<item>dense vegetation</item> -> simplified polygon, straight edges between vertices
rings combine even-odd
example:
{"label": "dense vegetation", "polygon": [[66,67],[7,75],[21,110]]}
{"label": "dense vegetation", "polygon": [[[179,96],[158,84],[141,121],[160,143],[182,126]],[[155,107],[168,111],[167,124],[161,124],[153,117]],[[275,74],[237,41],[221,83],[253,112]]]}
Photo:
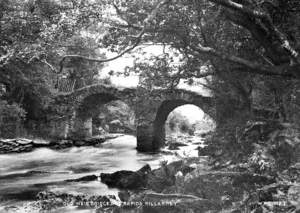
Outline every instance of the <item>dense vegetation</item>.
{"label": "dense vegetation", "polygon": [[166,48],[165,54],[144,58],[136,58],[134,67],[126,71],[141,73],[141,85],[174,88],[182,78],[192,83],[195,78],[204,78],[203,82],[223,104],[228,105],[228,109],[223,107],[226,112],[245,112],[247,117],[255,112],[264,116],[270,115],[283,121],[297,122],[298,102],[299,36],[299,6],[297,1],[191,1],[133,1],[127,2],[119,1],[111,2],[102,1],[96,2],[39,0],[18,1],[6,0],[1,2],[1,83],[5,90],[1,97],[9,102],[18,104],[27,111],[27,119],[42,119],[44,111],[56,85],[58,76],[63,76],[76,81],[74,88],[91,83],[104,62],[111,60],[102,56],[106,50],[119,53],[118,57],[138,46],[149,45],[161,45]]}
{"label": "dense vegetation", "polygon": [[210,117],[206,116],[200,120],[201,119],[197,120],[190,121],[191,118],[186,116],[184,112],[177,110],[173,110],[169,115],[165,125],[166,127],[166,134],[173,134],[173,133],[177,134],[194,135],[199,135],[213,130],[215,126],[214,122]]}
{"label": "dense vegetation", "polygon": [[[44,123],[49,121],[48,114],[52,98],[58,91],[58,83],[61,78],[69,80],[75,89],[94,82],[104,62],[111,61],[141,47],[151,45],[163,47],[165,54],[142,58],[143,50],[139,49],[140,56],[135,59],[134,66],[126,70],[123,74],[127,75],[132,72],[140,74],[140,86],[150,89],[154,87],[175,88],[182,79],[192,84],[195,79],[202,79],[201,85],[209,89],[216,99],[218,108],[217,131],[208,140],[211,150],[207,150],[214,160],[215,166],[219,168],[227,167],[236,170],[244,169],[256,173],[272,175],[289,186],[295,184],[295,180],[285,173],[299,162],[299,153],[300,65],[300,2],[296,0],[168,0],[95,1],[67,0],[62,1],[46,0],[1,0],[0,5],[0,86],[1,130],[6,118],[2,119],[4,115],[30,127],[30,123]],[[106,58],[104,54],[109,51],[115,53],[116,57]],[[251,209],[263,208],[253,201]],[[276,188],[278,194],[288,192]],[[299,205],[292,205],[292,210],[299,209]]]}
{"label": "dense vegetation", "polygon": [[93,127],[94,129],[93,134],[98,134],[102,132],[119,133],[127,133],[131,134],[135,132],[135,118],[134,111],[127,105],[121,101],[113,101],[106,104],[99,109],[99,113],[97,113],[97,117],[93,117]]}

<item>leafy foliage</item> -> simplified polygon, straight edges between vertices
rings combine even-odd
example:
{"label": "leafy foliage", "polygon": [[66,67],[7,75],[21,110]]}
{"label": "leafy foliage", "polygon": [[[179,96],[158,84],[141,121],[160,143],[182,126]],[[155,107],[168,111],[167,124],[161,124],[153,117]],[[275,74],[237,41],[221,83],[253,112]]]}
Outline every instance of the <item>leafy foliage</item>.
{"label": "leafy foliage", "polygon": [[[26,1],[12,0],[0,1],[1,12],[0,17],[1,25],[0,38],[0,83],[5,87],[5,93],[0,97],[10,103],[15,103],[22,106],[27,113],[26,119],[25,123],[36,122],[48,123],[47,118],[48,108],[52,98],[57,92],[56,88],[60,76],[58,67],[61,57],[68,52],[74,54],[78,53],[90,56],[97,56],[101,54],[95,50],[95,39],[90,38],[82,33],[82,28],[88,24],[94,25],[94,20],[99,18],[100,14],[95,10],[100,7],[89,2],[67,1],[38,0],[36,1],[30,0]],[[83,78],[86,84],[90,84],[94,82],[95,76],[103,66],[84,62],[76,59],[72,63],[76,65],[76,72],[75,77],[67,71],[61,72],[65,75],[78,79]],[[93,17],[90,21],[86,21],[89,16]],[[76,88],[82,83],[78,80]]]}
{"label": "leafy foliage", "polygon": [[[147,95],[149,91],[156,87],[174,89],[182,79],[191,83],[196,79],[202,79],[201,84],[210,90],[216,99],[218,116],[217,121],[218,129],[207,141],[209,145],[204,151],[209,152],[215,167],[274,176],[284,184],[278,182],[273,186],[269,186],[245,197],[237,206],[253,212],[267,212],[266,207],[259,201],[278,200],[280,193],[287,199],[293,210],[299,209],[299,205],[287,195],[299,194],[299,186],[290,186],[290,182],[297,182],[297,167],[291,167],[299,162],[299,155],[300,87],[299,83],[300,53],[299,41],[300,1],[290,0],[160,0],[156,1],[136,0],[97,1],[67,0],[62,1],[46,0],[1,0],[0,5],[0,83],[1,87],[0,114],[1,134],[15,134],[11,128],[6,129],[8,120],[14,122],[14,127],[24,119],[27,121],[47,122],[49,110],[58,111],[65,106],[50,106],[52,97],[58,92],[55,87],[57,81],[65,75],[68,79],[76,80],[75,89],[95,82],[98,73],[105,62],[122,56],[135,48],[149,45],[163,47],[162,55],[136,58],[133,68],[125,70],[126,75],[132,72],[140,75],[140,86],[148,91],[140,90],[141,95]],[[190,124],[183,119],[172,118],[169,124],[171,129],[180,124],[180,129],[184,131],[194,130]],[[103,48],[119,55],[110,59],[103,56]],[[292,209],[284,209],[285,213]]]}
{"label": "leafy foliage", "polygon": [[195,130],[195,125],[192,124],[187,117],[178,112],[173,112],[168,116],[168,120],[166,121],[166,125],[171,132],[178,132],[178,131],[184,134],[186,134],[193,135]]}
{"label": "leafy foliage", "polygon": [[20,130],[22,122],[25,119],[26,113],[19,105],[15,104],[9,104],[5,101],[0,101],[0,137],[14,137]]}

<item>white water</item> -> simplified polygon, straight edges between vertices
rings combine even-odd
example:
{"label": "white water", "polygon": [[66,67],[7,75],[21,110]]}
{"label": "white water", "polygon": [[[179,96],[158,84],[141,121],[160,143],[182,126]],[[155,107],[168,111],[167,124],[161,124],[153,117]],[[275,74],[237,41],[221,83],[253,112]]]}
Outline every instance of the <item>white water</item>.
{"label": "white water", "polygon": [[[64,182],[64,180],[79,178],[88,175],[98,175],[102,172],[114,172],[120,170],[137,170],[146,164],[150,164],[151,168],[157,168],[161,160],[166,160],[171,161],[177,158],[173,155],[153,154],[145,154],[136,152],[136,137],[126,135],[105,142],[101,147],[74,147],[57,151],[46,148],[40,148],[28,153],[8,154],[0,155],[0,206],[7,205],[15,205],[16,203],[29,201],[34,199],[36,194],[40,191],[47,190],[55,192],[64,192],[72,194],[104,195],[109,194],[117,194],[117,189],[112,189],[103,184],[99,181],[79,182]],[[182,147],[186,149],[191,147]]]}

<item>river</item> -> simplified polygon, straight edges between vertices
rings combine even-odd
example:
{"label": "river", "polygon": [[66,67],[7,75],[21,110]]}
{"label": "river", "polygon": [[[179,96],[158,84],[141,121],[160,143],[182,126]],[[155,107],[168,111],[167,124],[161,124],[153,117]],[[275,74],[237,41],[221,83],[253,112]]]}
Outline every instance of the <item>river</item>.
{"label": "river", "polygon": [[[113,194],[117,194],[118,190],[109,188],[104,184],[99,181],[81,182],[66,182],[63,180],[74,179],[93,174],[99,175],[102,172],[114,172],[120,170],[137,170],[146,164],[150,165],[152,169],[158,167],[161,161],[167,160],[169,162],[179,158],[174,155],[158,153],[156,154],[147,154],[136,152],[136,138],[133,136],[125,135],[123,136],[109,140],[101,145],[101,147],[75,147],[64,149],[59,151],[46,148],[40,148],[28,153],[8,154],[0,155],[0,206],[17,205],[21,205],[29,201],[34,200],[38,192],[45,190],[56,192],[65,192],[73,194],[104,195]],[[196,145],[193,146],[183,147],[178,151],[179,155],[196,155],[195,149]]]}

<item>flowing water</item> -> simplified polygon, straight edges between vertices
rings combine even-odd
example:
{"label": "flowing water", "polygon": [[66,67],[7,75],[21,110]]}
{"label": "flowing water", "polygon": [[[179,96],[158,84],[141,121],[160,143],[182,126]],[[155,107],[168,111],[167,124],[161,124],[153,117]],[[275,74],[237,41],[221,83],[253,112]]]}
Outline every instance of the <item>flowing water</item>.
{"label": "flowing water", "polygon": [[[73,147],[57,151],[46,148],[40,148],[28,153],[8,154],[0,155],[0,206],[15,205],[20,202],[22,203],[34,200],[37,193],[44,190],[56,192],[65,192],[73,194],[103,195],[112,194],[117,194],[117,189],[112,189],[103,184],[99,181],[81,182],[66,182],[63,180],[74,179],[93,174],[98,175],[102,172],[114,172],[120,170],[136,170],[148,163],[152,168],[157,168],[162,160],[173,161],[176,157],[173,155],[159,154],[144,154],[136,151],[136,138],[133,136],[126,135],[106,141],[101,147]],[[195,152],[194,147],[185,147],[186,150],[179,150],[182,152]]]}

